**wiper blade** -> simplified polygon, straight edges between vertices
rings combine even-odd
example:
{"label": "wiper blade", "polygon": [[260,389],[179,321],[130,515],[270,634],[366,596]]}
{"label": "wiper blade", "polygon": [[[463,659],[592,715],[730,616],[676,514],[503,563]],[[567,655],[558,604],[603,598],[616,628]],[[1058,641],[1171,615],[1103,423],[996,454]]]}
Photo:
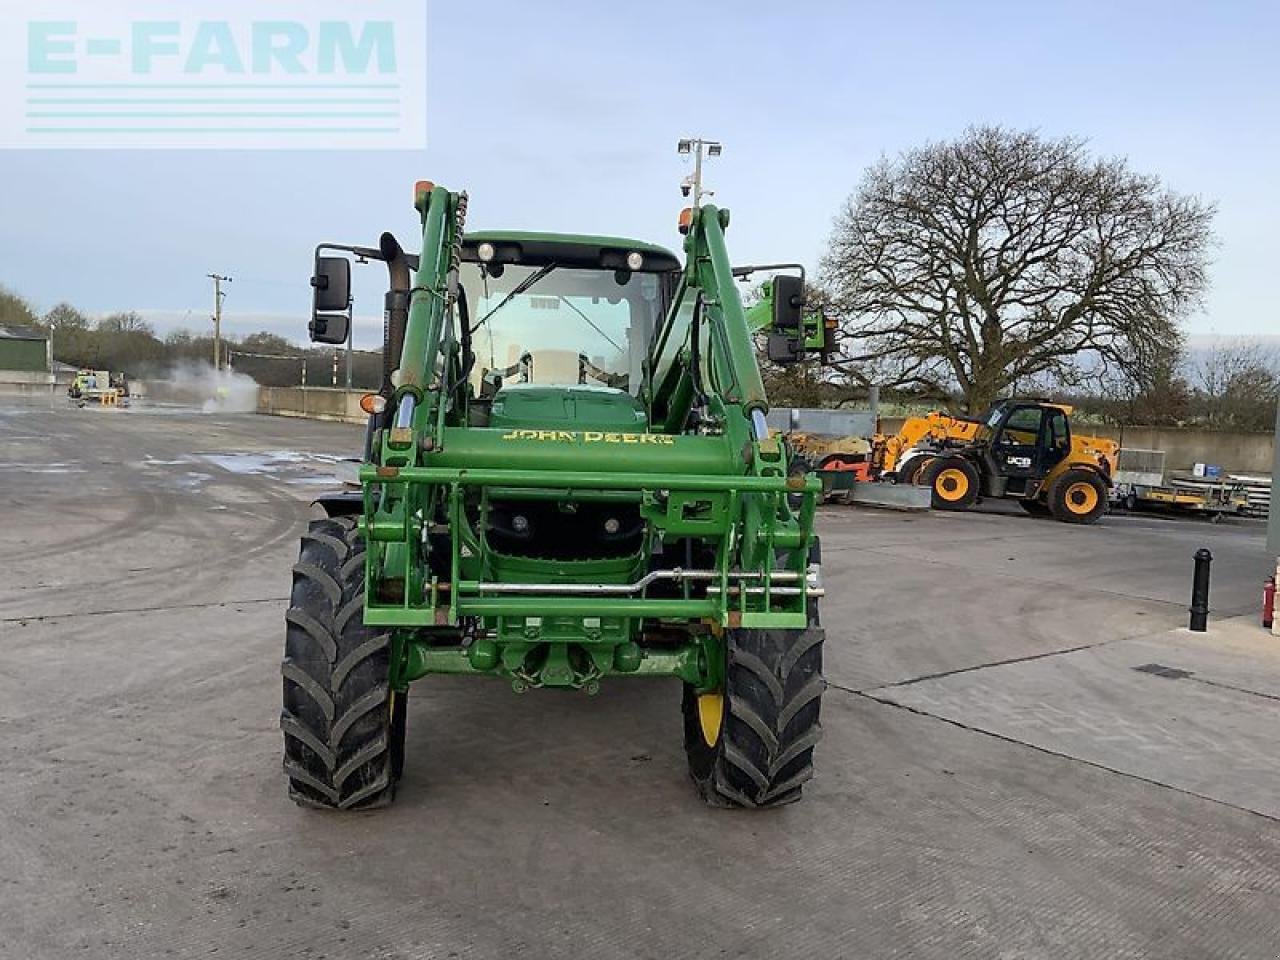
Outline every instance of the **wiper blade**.
{"label": "wiper blade", "polygon": [[554,263],[549,263],[528,276],[509,292],[507,296],[491,310],[484,314],[470,330],[474,334],[482,326],[496,313],[507,305],[516,297],[524,293],[559,266]]}
{"label": "wiper blade", "polygon": [[563,296],[559,296],[558,299],[576,313],[595,331],[615,348],[621,352],[625,352],[624,348],[595,323],[590,318],[586,313]]}

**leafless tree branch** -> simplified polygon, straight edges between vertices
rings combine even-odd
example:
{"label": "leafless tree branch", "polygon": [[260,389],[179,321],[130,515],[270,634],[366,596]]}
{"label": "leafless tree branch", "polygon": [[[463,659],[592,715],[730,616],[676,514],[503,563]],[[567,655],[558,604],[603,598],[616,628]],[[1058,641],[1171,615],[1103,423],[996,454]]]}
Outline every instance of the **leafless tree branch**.
{"label": "leafless tree branch", "polygon": [[1097,365],[1134,371],[1180,341],[1179,320],[1199,303],[1205,290],[1214,205],[1166,190],[1157,178],[1133,173],[1121,159],[1091,159],[1079,138],[1045,139],[1035,133],[986,127],[971,129],[958,141],[930,145],[874,164],[838,216],[821,274],[836,314],[843,317],[839,368],[865,382],[897,387],[917,382],[960,389],[970,409],[983,407],[1013,385],[1045,378],[1065,383],[1078,375],[1082,356]]}

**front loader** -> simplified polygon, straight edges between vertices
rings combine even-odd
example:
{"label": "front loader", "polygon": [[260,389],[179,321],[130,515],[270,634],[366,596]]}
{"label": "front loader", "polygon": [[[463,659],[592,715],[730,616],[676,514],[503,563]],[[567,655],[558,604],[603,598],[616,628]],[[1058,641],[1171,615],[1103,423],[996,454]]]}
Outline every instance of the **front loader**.
{"label": "front loader", "polygon": [[[499,678],[516,691],[596,691],[619,679],[679,678],[688,769],[700,793],[712,806],[765,807],[797,800],[811,775],[823,691],[820,556],[813,523],[820,482],[788,475],[788,451],[765,428],[766,397],[725,242],[729,212],[709,205],[682,213],[684,260],[655,245],[620,238],[521,232],[465,232],[466,195],[424,182],[415,191],[423,234],[420,254],[408,254],[387,234],[376,248],[324,244],[317,252],[312,339],[344,343],[350,327],[350,257],[386,262],[390,283],[385,312],[383,388],[363,401],[369,417],[359,496],[320,500],[327,516],[310,524],[294,573],[283,667],[285,770],[294,800],[314,808],[363,809],[390,803],[405,762],[406,701],[411,683],[437,673]],[[823,344],[803,317],[803,285],[780,273],[770,294],[769,357],[791,363]]]}

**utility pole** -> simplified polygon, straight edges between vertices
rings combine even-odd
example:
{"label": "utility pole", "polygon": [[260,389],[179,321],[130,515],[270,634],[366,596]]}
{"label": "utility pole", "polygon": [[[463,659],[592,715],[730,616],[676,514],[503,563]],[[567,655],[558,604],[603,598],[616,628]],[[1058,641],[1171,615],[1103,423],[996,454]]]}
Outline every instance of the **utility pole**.
{"label": "utility pole", "polygon": [[349,393],[352,389],[353,344],[354,322],[354,318],[349,322],[348,336],[346,346],[345,388]]}
{"label": "utility pole", "polygon": [[221,371],[221,330],[222,302],[226,295],[222,290],[221,284],[233,282],[231,277],[211,273],[206,276],[214,281],[215,289],[214,334],[214,343],[213,350],[215,371]]}
{"label": "utility pole", "polygon": [[[688,197],[692,191],[693,205],[695,209],[699,207],[703,193],[702,180],[702,170],[704,149],[708,157],[719,157],[723,151],[721,142],[696,138],[683,138],[678,141],[678,153],[682,155],[694,154],[694,172],[692,177],[686,177],[682,185],[682,192]],[[714,191],[705,191],[709,196]]]}
{"label": "utility pole", "polygon": [[[1273,497],[1271,503],[1268,516],[1268,551],[1271,557],[1277,561],[1277,568],[1280,568],[1280,498]],[[1273,470],[1272,477],[1273,491],[1277,489],[1276,479],[1280,477],[1280,402],[1277,406]]]}

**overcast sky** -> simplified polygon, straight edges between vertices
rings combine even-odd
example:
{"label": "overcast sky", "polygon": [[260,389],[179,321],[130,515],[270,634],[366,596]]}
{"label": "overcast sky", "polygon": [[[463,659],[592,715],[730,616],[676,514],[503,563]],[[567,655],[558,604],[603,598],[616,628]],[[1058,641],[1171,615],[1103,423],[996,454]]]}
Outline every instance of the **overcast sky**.
{"label": "overcast sky", "polygon": [[[371,244],[388,227],[415,249],[411,186],[419,177],[470,191],[469,226],[617,233],[677,245],[678,183],[688,170],[674,148],[680,135],[698,134],[723,141],[724,152],[706,171],[717,201],[733,210],[729,242],[735,261],[819,260],[836,210],[877,156],[958,134],[969,124],[996,123],[1088,137],[1096,153],[1126,156],[1134,168],[1219,204],[1213,284],[1206,311],[1190,320],[1191,333],[1262,334],[1280,330],[1280,294],[1275,279],[1280,198],[1276,158],[1280,153],[1280,71],[1275,63],[1280,3],[1270,2],[850,2],[585,2],[491,0],[482,3],[436,1],[429,5],[428,145],[422,152],[204,152],[0,151],[0,280],[44,309],[64,298],[91,312],[139,309],[162,329],[207,327],[212,297],[209,271],[233,275],[225,310],[232,333],[266,328],[297,339],[305,335],[311,250],[320,239]],[[371,346],[380,327],[380,278],[370,266],[357,288],[358,336]]]}

